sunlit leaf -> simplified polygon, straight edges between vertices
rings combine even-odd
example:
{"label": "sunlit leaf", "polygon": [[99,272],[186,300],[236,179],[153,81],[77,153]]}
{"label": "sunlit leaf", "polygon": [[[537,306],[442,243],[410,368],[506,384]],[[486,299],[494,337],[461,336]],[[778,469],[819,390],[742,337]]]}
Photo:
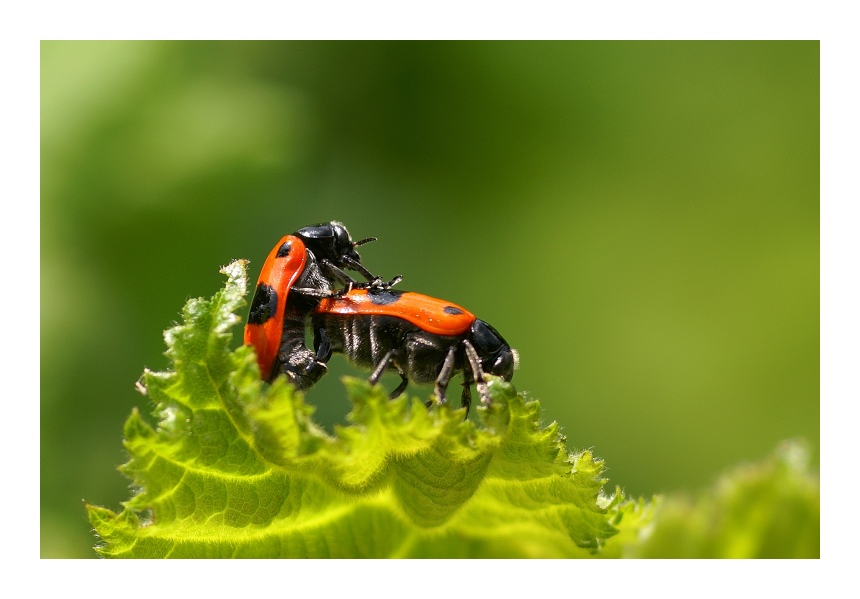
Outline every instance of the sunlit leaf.
{"label": "sunlit leaf", "polygon": [[119,513],[88,505],[91,521],[102,542],[96,549],[104,557],[583,557],[597,552],[616,531],[611,522],[620,493],[604,496],[603,463],[587,451],[569,454],[557,424],[541,425],[539,403],[527,400],[499,378],[489,381],[492,404],[477,408],[477,423],[463,418],[465,412],[445,406],[428,410],[419,399],[403,397],[390,401],[383,390],[356,379],[344,380],[353,406],[346,425],[329,435],[313,422],[313,408],[281,378],[270,386],[262,383],[251,348],[230,349],[231,327],[239,322],[236,312],[244,303],[247,284],[244,262],[235,262],[224,269],[228,285],[210,300],[190,300],[183,311],[183,323],[165,332],[172,371],[145,372],[142,383],[155,405],[156,426],[151,426],[135,411],[125,425],[125,445],[131,457],[122,469],[138,490]]}

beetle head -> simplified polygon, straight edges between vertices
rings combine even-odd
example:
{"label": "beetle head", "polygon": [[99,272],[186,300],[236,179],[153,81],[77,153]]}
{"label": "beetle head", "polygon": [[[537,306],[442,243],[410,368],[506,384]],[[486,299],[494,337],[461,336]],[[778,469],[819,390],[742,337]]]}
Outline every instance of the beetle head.
{"label": "beetle head", "polygon": [[481,366],[485,373],[501,377],[506,381],[510,381],[518,364],[518,354],[491,325],[477,318],[471,328],[472,342],[481,361]]}

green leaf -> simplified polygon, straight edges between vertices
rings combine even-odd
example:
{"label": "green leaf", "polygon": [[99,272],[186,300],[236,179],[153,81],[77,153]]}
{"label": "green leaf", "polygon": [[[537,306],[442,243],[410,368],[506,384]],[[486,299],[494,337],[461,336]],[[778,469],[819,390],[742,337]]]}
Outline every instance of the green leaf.
{"label": "green leaf", "polygon": [[539,404],[524,397],[499,378],[488,383],[492,404],[476,408],[478,422],[464,421],[464,410],[444,406],[428,410],[420,400],[403,396],[390,402],[383,390],[356,379],[344,379],[353,407],[346,426],[328,434],[313,422],[313,408],[281,378],[270,385],[262,384],[251,347],[229,348],[248,287],[244,260],[225,267],[227,285],[210,300],[191,299],[183,310],[183,323],[164,333],[173,370],[143,373],[142,384],[154,405],[155,428],[134,411],[125,425],[125,446],[131,458],[121,469],[133,482],[136,492],[119,513],[88,505],[89,518],[101,540],[96,552],[108,557],[586,557],[598,552],[615,533],[622,498],[619,489],[611,496],[604,495],[603,463],[587,451],[569,454],[556,423],[541,426]]}
{"label": "green leaf", "polygon": [[758,463],[738,466],[721,477],[713,487],[694,497],[684,494],[660,497],[653,501],[628,501],[619,506],[614,524],[621,532],[607,543],[604,557],[681,558],[820,558],[820,492],[818,476],[809,470],[808,450],[804,442],[786,441],[772,455]]}

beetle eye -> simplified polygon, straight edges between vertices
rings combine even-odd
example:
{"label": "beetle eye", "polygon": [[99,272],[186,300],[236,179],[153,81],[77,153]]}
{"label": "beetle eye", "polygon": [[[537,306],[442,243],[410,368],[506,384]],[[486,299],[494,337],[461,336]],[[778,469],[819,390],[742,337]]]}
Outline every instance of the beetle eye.
{"label": "beetle eye", "polygon": [[331,223],[335,236],[335,247],[341,250],[352,247],[352,241],[349,233],[343,224],[337,221],[333,221]]}
{"label": "beetle eye", "polygon": [[491,368],[487,369],[490,373],[503,378],[504,380],[509,382],[511,380],[518,361],[516,352],[513,350],[502,351]]}

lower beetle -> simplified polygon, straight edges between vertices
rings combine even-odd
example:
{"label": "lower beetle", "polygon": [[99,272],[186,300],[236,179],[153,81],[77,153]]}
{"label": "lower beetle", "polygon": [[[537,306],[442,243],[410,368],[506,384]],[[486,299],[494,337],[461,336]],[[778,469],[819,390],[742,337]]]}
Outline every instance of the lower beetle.
{"label": "lower beetle", "polygon": [[354,364],[371,369],[370,382],[376,384],[385,370],[394,370],[401,376],[401,384],[388,395],[392,399],[402,394],[410,381],[419,384],[434,383],[435,401],[440,404],[445,402],[448,383],[454,374],[462,371],[464,379],[461,403],[468,413],[471,402],[470,386],[474,382],[484,404],[490,401],[483,375],[488,373],[510,381],[518,364],[518,355],[494,328],[463,308],[453,303],[416,293],[369,286],[323,299],[316,308],[311,320],[317,362],[327,363],[334,353],[341,353]]}

